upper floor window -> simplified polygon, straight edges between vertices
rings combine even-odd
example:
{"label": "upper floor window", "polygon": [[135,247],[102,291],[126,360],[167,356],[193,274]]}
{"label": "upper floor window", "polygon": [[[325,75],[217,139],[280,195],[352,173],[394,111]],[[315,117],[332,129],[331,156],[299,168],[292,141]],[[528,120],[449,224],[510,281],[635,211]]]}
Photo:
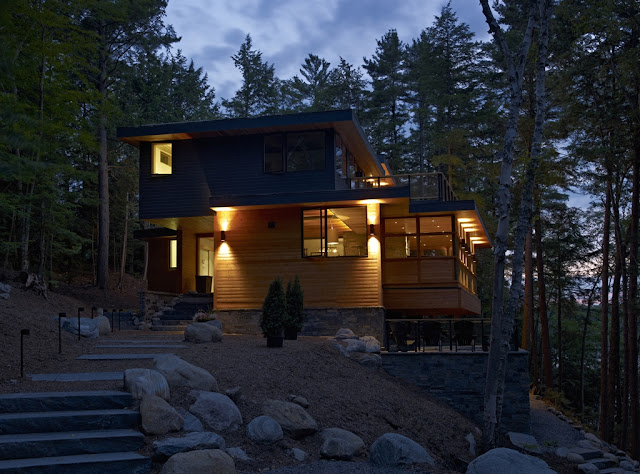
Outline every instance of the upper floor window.
{"label": "upper floor window", "polygon": [[165,175],[172,174],[172,143],[152,143],[152,174],[157,175]]}
{"label": "upper floor window", "polygon": [[305,171],[325,170],[325,132],[321,131],[319,132],[289,133],[283,134],[266,135],[264,139],[264,171],[268,173]]}

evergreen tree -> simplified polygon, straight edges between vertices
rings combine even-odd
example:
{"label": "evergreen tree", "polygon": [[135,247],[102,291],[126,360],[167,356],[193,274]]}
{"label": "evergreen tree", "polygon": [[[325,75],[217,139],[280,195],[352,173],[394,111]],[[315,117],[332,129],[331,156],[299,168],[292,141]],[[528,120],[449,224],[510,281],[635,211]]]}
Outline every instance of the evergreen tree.
{"label": "evergreen tree", "polygon": [[327,98],[327,89],[329,78],[329,71],[330,63],[314,54],[309,54],[299,71],[302,77],[294,76],[290,84],[293,96],[297,102],[296,110],[301,111],[317,111],[328,109]]}
{"label": "evergreen tree", "polygon": [[366,83],[362,76],[361,68],[355,68],[340,56],[340,61],[337,67],[331,70],[328,80],[328,84],[326,90],[327,103],[330,108],[337,109],[353,109],[358,113],[362,112]]}

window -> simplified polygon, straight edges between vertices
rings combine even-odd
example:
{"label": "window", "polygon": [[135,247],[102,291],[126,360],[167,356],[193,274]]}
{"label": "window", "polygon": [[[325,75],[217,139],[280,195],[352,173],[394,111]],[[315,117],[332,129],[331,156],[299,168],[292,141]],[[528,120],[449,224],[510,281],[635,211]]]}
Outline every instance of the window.
{"label": "window", "polygon": [[385,232],[384,244],[385,258],[441,257],[454,257],[452,223],[450,215],[439,217],[414,217],[388,218],[384,220]]}
{"label": "window", "polygon": [[321,256],[331,257],[368,256],[367,227],[366,206],[303,210],[303,257],[316,257]]}
{"label": "window", "polygon": [[264,138],[264,173],[277,173],[285,171],[289,172],[325,170],[325,131],[315,132],[295,133],[266,135]]}
{"label": "window", "polygon": [[157,175],[167,175],[172,174],[172,143],[152,143],[152,174]]}
{"label": "window", "polygon": [[177,240],[172,238],[169,242],[169,268],[173,269],[178,267],[177,266],[178,255],[177,248]]}

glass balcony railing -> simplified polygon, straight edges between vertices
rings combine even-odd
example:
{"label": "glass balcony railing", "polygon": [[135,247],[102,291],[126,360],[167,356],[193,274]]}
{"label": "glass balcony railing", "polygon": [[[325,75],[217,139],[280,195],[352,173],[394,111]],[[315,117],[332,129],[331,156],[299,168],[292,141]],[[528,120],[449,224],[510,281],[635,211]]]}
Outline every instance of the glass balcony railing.
{"label": "glass balcony railing", "polygon": [[386,176],[359,177],[351,178],[351,189],[394,187],[408,187],[410,191],[410,200],[427,200],[450,201],[457,200],[457,198],[449,185],[448,181],[442,173],[417,173],[415,174],[402,174]]}

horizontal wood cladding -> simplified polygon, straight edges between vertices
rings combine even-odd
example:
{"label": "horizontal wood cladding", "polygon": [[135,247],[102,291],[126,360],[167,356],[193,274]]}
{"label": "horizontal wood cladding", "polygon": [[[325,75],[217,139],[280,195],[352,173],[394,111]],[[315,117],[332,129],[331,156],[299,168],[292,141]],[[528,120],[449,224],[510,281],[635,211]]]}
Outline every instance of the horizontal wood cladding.
{"label": "horizontal wood cladding", "polygon": [[385,288],[383,290],[383,302],[386,310],[403,311],[413,315],[459,315],[480,314],[481,310],[479,298],[460,288]]}
{"label": "horizontal wood cladding", "polygon": [[179,280],[180,274],[177,269],[169,269],[169,243],[170,239],[159,238],[148,240],[149,252],[148,275],[148,286],[149,290],[173,293],[180,293],[180,287]]}
{"label": "horizontal wood cladding", "polygon": [[454,258],[434,258],[422,259],[410,258],[399,260],[383,260],[382,266],[383,284],[410,284],[429,283],[434,284],[445,283],[450,284],[455,282],[454,267]]}
{"label": "horizontal wood cladding", "polygon": [[[220,212],[215,219],[216,241],[214,272],[214,307],[221,310],[255,308],[261,308],[270,282],[277,276],[281,277],[284,283],[298,275],[305,293],[305,307],[361,307],[381,305],[379,251],[366,257],[302,258],[301,249],[301,207],[279,209]],[[219,231],[226,227],[226,241],[221,243],[219,239]],[[274,227],[269,227],[271,221]]]}

